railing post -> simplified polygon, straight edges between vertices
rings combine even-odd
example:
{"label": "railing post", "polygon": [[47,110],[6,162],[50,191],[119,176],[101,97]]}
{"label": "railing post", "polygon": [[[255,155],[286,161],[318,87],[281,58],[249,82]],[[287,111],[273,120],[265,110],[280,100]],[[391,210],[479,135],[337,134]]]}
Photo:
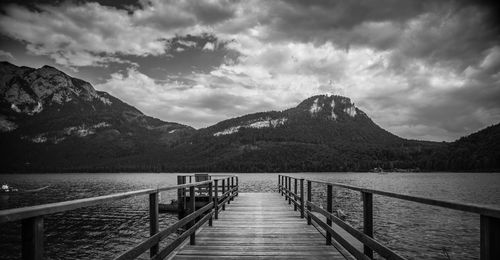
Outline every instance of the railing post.
{"label": "railing post", "polygon": [[298,179],[294,178],[294,195],[293,197],[295,201],[294,204],[294,211],[297,211],[297,202],[296,204],[297,200],[297,180]]}
{"label": "railing post", "polygon": [[232,197],[231,196],[231,201],[234,201],[234,189],[233,191],[234,187],[234,176],[232,176],[231,179],[231,190],[232,190],[231,195]]}
{"label": "railing post", "polygon": [[284,194],[283,188],[284,190],[283,183],[283,177],[284,176],[280,175],[280,184],[281,190],[280,188],[281,194],[282,197]]}
{"label": "railing post", "polygon": [[[328,184],[330,185],[327,185],[327,212],[331,214],[333,211],[332,195],[333,197],[332,185]],[[326,231],[326,245],[330,245],[331,243],[332,235],[330,232]],[[329,218],[327,218],[327,222],[326,220],[328,226],[332,226],[332,220]]]}
{"label": "railing post", "polygon": [[[178,188],[177,191],[178,217],[179,220],[183,218],[184,206],[183,191],[184,193],[183,188]],[[177,184],[179,185],[184,184],[183,179],[184,181],[183,176],[177,176]]]}
{"label": "railing post", "polygon": [[[229,191],[228,197],[231,197],[230,181],[230,177],[228,177],[227,180],[227,191]],[[230,204],[231,199],[230,198],[227,202],[227,204]]]}
{"label": "railing post", "polygon": [[300,204],[301,218],[304,218],[304,180],[302,177],[300,180]]}
{"label": "railing post", "polygon": [[[312,183],[309,179],[307,182],[307,200],[310,204],[312,200]],[[308,213],[309,211],[307,218],[307,224],[310,225],[311,225],[311,218],[310,214],[312,213],[311,211],[311,207],[309,204],[307,207]]]}
{"label": "railing post", "polygon": [[[364,233],[370,237],[373,237],[373,194],[371,193],[366,192],[362,192],[363,208],[363,227]],[[372,249],[365,245],[364,246],[364,254],[370,258],[373,258],[373,253]]]}
{"label": "railing post", "polygon": [[38,217],[33,217],[22,220],[22,259],[27,260],[39,260],[43,259],[44,247],[44,221],[43,216],[36,216]]}
{"label": "railing post", "polygon": [[288,176],[284,176],[284,180],[285,184],[284,182],[285,190],[284,189],[285,200],[289,199],[288,198],[288,190],[287,192],[288,186]]}
{"label": "railing post", "polygon": [[[209,202],[214,203],[213,198],[213,184],[211,181],[208,186]],[[209,219],[209,225],[210,227],[213,226],[213,214]],[[212,208],[210,211],[210,214],[212,214]]]}
{"label": "railing post", "polygon": [[[190,203],[191,213],[194,213],[196,210],[196,200],[195,187],[193,186],[192,185],[189,189],[190,195]],[[190,245],[194,245],[196,244],[195,237],[196,232],[193,232],[190,236]],[[190,224],[190,227],[193,227],[196,223],[196,219],[193,219]]]}
{"label": "railing post", "polygon": [[483,215],[480,215],[480,260],[487,260],[500,259],[500,219]]}
{"label": "railing post", "polygon": [[278,175],[278,193],[280,193],[281,189],[280,185],[280,181],[281,175]]}
{"label": "railing post", "polygon": [[[159,196],[158,192],[154,192],[156,193],[149,194],[149,204],[150,226],[150,236],[152,236],[159,232],[159,219],[158,217],[159,213],[158,202]],[[152,257],[158,253],[159,247],[158,243],[156,244],[150,248],[150,257]]]}
{"label": "railing post", "polygon": [[215,213],[215,218],[217,221],[218,217],[218,212],[219,206],[218,208],[219,203],[218,196],[218,180],[216,179],[214,180],[215,186],[214,195],[215,195],[214,199],[215,205],[214,203]]}
{"label": "railing post", "polygon": [[237,193],[236,191],[236,196],[240,195],[239,194],[239,179],[237,175],[236,178],[236,184],[237,190],[236,188]]}
{"label": "railing post", "polygon": [[291,177],[288,177],[288,191],[289,189],[288,196],[289,196],[288,203],[290,206],[291,202],[291,195],[290,197],[291,189]]}
{"label": "railing post", "polygon": [[[225,192],[225,179],[222,179],[222,193],[221,197],[224,202],[225,199],[225,194],[224,196]],[[225,210],[225,202],[222,206],[222,210]]]}

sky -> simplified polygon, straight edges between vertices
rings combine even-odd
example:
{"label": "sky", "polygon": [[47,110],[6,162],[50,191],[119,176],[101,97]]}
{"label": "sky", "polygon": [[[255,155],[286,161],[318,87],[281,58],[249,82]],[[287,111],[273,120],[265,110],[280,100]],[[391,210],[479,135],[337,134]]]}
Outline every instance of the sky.
{"label": "sky", "polygon": [[105,91],[136,107],[144,113],[164,120],[202,128],[232,117],[256,112],[286,109],[313,95],[332,94],[346,96],[383,128],[403,138],[438,141],[452,141],[500,121],[500,7],[495,1],[401,0],[342,0],[288,0],[245,0],[173,1],[169,0],[83,1],[34,1],[4,0],[0,5],[0,59],[17,65],[40,67],[46,64],[89,82],[98,90]]}

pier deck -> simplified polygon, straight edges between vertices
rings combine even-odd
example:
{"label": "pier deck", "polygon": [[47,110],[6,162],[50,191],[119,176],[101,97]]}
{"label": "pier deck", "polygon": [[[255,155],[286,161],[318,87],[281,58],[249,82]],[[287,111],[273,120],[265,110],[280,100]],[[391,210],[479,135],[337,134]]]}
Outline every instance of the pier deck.
{"label": "pier deck", "polygon": [[221,211],[218,220],[214,221],[212,227],[205,226],[196,236],[196,245],[186,244],[180,248],[172,258],[176,260],[193,259],[346,259],[332,246],[327,246],[324,238],[314,227],[310,225],[301,217],[299,212],[293,210],[287,202],[277,193],[240,193],[238,197],[227,206],[225,211]]}

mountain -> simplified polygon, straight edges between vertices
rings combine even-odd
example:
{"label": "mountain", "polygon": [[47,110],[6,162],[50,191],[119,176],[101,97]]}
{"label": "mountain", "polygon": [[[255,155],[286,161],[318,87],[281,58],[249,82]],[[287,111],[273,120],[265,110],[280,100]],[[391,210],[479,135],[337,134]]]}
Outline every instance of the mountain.
{"label": "mountain", "polygon": [[500,169],[500,125],[495,125],[451,143],[408,140],[397,136],[383,129],[375,123],[347,97],[324,95],[310,97],[294,107],[283,111],[260,112],[226,120],[209,127],[197,130],[185,125],[164,121],[145,115],[140,111],[105,92],[97,91],[87,82],[70,76],[48,65],[38,69],[16,66],[2,61],[0,65],[0,136],[2,165],[0,172],[113,172],[124,171],[147,172],[271,172],[338,171],[367,171],[376,167],[387,169],[419,169],[427,171],[494,171]]}
{"label": "mountain", "polygon": [[415,163],[421,154],[443,145],[439,143],[407,140],[391,134],[377,125],[362,111],[353,104],[349,98],[338,96],[319,95],[306,99],[295,107],[287,110],[256,113],[223,121],[213,126],[199,130],[185,142],[173,148],[165,157],[166,163],[178,171],[215,171],[258,172],[317,171],[362,171],[381,166],[387,168],[414,168],[419,166]]}
{"label": "mountain", "polygon": [[158,147],[168,146],[176,142],[182,137],[195,131],[192,127],[170,122],[166,122],[145,115],[137,109],[125,103],[105,92],[97,91],[87,82],[70,76],[50,66],[44,66],[38,69],[19,67],[3,61],[0,65],[0,138],[2,145],[2,155],[7,163],[2,166],[2,171],[22,171],[31,169],[52,171],[59,169],[73,169],[91,165],[153,150]]}

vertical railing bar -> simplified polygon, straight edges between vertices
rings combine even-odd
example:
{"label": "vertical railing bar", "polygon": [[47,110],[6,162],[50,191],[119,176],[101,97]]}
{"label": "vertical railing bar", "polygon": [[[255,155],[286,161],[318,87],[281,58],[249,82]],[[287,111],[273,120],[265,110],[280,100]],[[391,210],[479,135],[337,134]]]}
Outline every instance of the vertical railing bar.
{"label": "vertical railing bar", "polygon": [[[333,212],[332,201],[333,192],[332,191],[332,185],[327,185],[327,212],[331,214]],[[331,244],[332,235],[330,232],[326,231],[326,244],[329,245]],[[327,218],[327,222],[326,220],[328,226],[332,226],[332,220],[329,218]]]}
{"label": "vertical railing bar", "polygon": [[[183,215],[184,208],[182,207],[184,206],[183,201],[183,190],[182,188],[178,188],[177,191],[178,217],[179,220],[182,219]],[[177,176],[177,184],[179,185],[184,184],[183,181],[183,177],[181,176]]]}
{"label": "vertical railing bar", "polygon": [[289,186],[288,191],[289,189],[288,194],[289,197],[288,202],[289,206],[291,203],[291,177],[288,177],[288,188]]}
{"label": "vertical railing bar", "polygon": [[232,176],[231,179],[231,191],[232,189],[231,197],[232,195],[231,201],[234,201],[234,196],[233,196],[235,192],[234,191],[234,176]]}
{"label": "vertical railing bar", "polygon": [[230,204],[232,192],[231,191],[230,179],[232,178],[228,177],[227,180],[227,191],[229,191],[228,197],[230,197],[227,202],[227,204]]}
{"label": "vertical railing bar", "polygon": [[280,193],[281,189],[280,185],[280,181],[281,175],[278,175],[278,193]]}
{"label": "vertical railing bar", "polygon": [[219,205],[218,192],[218,179],[216,179],[214,180],[215,184],[215,189],[214,193],[215,197],[214,200],[215,216],[216,221],[218,218],[218,214],[219,208],[218,203]]}
{"label": "vertical railing bar", "polygon": [[480,215],[480,260],[485,260],[500,259],[500,219],[498,218],[482,215]]}
{"label": "vertical railing bar", "polygon": [[300,180],[300,206],[301,218],[304,218],[304,180],[302,177]]}
{"label": "vertical railing bar", "polygon": [[[364,234],[365,234],[370,237],[373,237],[373,194],[368,192],[361,192],[362,196],[363,204],[363,228]],[[370,258],[373,259],[373,250],[369,247],[365,245],[364,246],[364,254]]]}
{"label": "vertical railing bar", "polygon": [[42,260],[44,252],[44,220],[43,216],[37,216],[22,220],[22,229],[21,233],[22,239],[22,259],[27,260]]}
{"label": "vertical railing bar", "polygon": [[[213,199],[213,184],[211,181],[208,185],[208,190],[209,200],[208,198],[209,203],[213,203],[214,202]],[[212,215],[209,219],[209,225],[210,227],[213,226],[213,216],[211,212],[210,214]],[[209,211],[212,212],[212,210]]]}
{"label": "vertical railing bar", "polygon": [[[149,194],[149,204],[150,226],[150,236],[152,236],[159,232],[159,211],[158,204],[159,194],[160,193],[156,192],[155,193]],[[151,258],[157,254],[159,250],[159,244],[157,243],[150,248],[150,256]]]}
{"label": "vertical railing bar", "polygon": [[297,204],[296,202],[298,202],[297,197],[297,178],[294,178],[294,195],[293,197],[295,202],[294,204],[294,211],[297,211]]}
{"label": "vertical railing bar", "polygon": [[[312,201],[312,183],[309,179],[307,182],[307,200],[310,204]],[[307,207],[308,213],[309,211],[307,218],[307,224],[310,225],[311,225],[311,218],[310,214],[312,214],[311,210],[311,206],[309,204]]]}
{"label": "vertical railing bar", "polygon": [[[196,210],[196,197],[195,188],[196,187],[192,186],[189,188],[190,198],[190,206],[191,210],[190,213],[194,213]],[[197,232],[193,232],[190,236],[190,245],[195,245],[196,243],[195,239],[196,233]],[[193,227],[196,223],[196,219],[193,219],[190,224],[190,227]]]}
{"label": "vertical railing bar", "polygon": [[[225,198],[225,179],[222,179],[222,193],[221,197],[222,196],[221,198],[223,202]],[[225,202],[222,206],[222,210],[225,210]]]}

